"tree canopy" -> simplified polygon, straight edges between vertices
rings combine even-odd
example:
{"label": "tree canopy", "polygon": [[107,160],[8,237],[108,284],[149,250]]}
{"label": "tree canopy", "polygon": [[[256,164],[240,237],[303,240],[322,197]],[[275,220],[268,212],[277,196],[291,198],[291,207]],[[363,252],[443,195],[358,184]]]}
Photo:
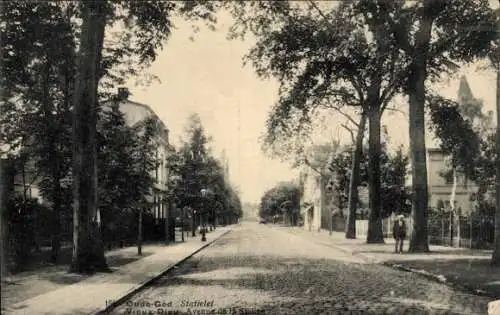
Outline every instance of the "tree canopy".
{"label": "tree canopy", "polygon": [[259,216],[262,218],[270,218],[276,216],[281,216],[284,214],[292,215],[291,214],[300,212],[300,189],[298,185],[290,182],[280,182],[272,188],[266,191],[261,198],[259,209]]}
{"label": "tree canopy", "polygon": [[208,192],[203,202],[208,202],[213,209],[217,209],[215,216],[232,215],[238,217],[242,215],[242,207],[239,195],[235,188],[231,184],[225,173],[225,165],[213,155],[209,146],[211,139],[206,134],[200,118],[196,113],[189,117],[185,130],[185,135],[181,145],[178,149],[172,148],[167,159],[167,164],[169,168],[169,195],[175,202],[178,207],[182,208],[188,206],[197,209],[202,209],[202,199],[201,190],[204,189]]}

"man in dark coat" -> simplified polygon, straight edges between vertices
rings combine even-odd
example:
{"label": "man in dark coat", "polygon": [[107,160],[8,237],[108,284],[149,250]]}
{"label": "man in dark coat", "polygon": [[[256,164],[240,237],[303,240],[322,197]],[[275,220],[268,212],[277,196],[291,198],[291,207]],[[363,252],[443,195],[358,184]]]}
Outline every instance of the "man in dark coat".
{"label": "man in dark coat", "polygon": [[395,252],[398,253],[402,253],[403,251],[403,244],[404,240],[406,237],[406,224],[404,220],[404,216],[403,215],[399,215],[398,214],[397,219],[394,223],[393,228],[393,236],[396,242],[395,245]]}

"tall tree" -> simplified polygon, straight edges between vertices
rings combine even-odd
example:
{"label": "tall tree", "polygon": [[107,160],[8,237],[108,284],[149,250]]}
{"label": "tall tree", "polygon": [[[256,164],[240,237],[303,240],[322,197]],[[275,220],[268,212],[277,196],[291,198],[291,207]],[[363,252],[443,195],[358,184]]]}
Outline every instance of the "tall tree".
{"label": "tall tree", "polygon": [[349,191],[348,208],[349,208],[346,227],[345,238],[352,239],[356,238],[356,219],[357,205],[359,201],[359,197],[358,190],[360,175],[360,165],[363,152],[363,148],[362,147],[366,122],[366,115],[363,114],[357,127],[357,133],[354,142],[352,153],[351,175],[349,183]]}
{"label": "tall tree", "polygon": [[137,241],[138,255],[142,255],[143,229],[143,219],[144,213],[148,211],[151,207],[151,196],[154,186],[155,179],[152,174],[156,169],[159,162],[157,158],[157,141],[159,133],[161,129],[161,125],[157,118],[153,116],[149,116],[134,126],[135,132],[138,138],[135,144],[133,163],[135,176],[131,177],[135,179],[136,186],[132,189],[136,189],[137,193],[135,203],[138,216],[138,228]]}
{"label": "tall tree", "polygon": [[[201,190],[206,188],[207,182],[201,179],[205,170],[205,166],[209,155],[209,149],[207,146],[210,140],[206,134],[199,115],[194,114],[189,117],[185,130],[185,134],[181,146],[176,153],[169,156],[169,174],[173,180],[171,183],[173,188],[171,194],[175,196],[176,204],[182,208],[188,206],[194,209],[193,214],[193,223],[201,219],[200,213],[201,209]],[[196,224],[192,224],[192,235],[195,235]]]}
{"label": "tall tree", "polygon": [[[350,105],[361,107],[367,118],[369,127],[370,185],[370,219],[367,243],[376,243],[383,242],[382,224],[380,214],[381,209],[380,190],[380,122],[382,114],[394,96],[401,89],[401,81],[407,61],[395,43],[395,39],[391,34],[386,19],[390,17],[389,12],[397,14],[403,7],[403,2],[395,2],[391,9],[382,2],[357,1],[343,2],[333,9],[321,9],[316,2],[310,1],[311,8],[307,11],[285,5],[262,9],[262,15],[267,14],[266,10],[280,11],[282,19],[276,24],[277,30],[273,30],[272,26],[252,25],[259,40],[248,56],[260,76],[275,76],[280,82],[280,99],[273,110],[268,128],[269,132],[286,126],[286,121],[293,109],[297,109],[307,121],[307,115],[313,108]],[[259,14],[253,21],[257,24],[264,21]]]}
{"label": "tall tree", "polygon": [[70,216],[63,210],[68,208],[70,202],[67,197],[70,183],[67,179],[70,167],[71,153],[70,143],[71,121],[70,112],[75,55],[74,50],[75,44],[71,20],[75,7],[71,4],[62,5],[48,2],[24,3],[8,2],[2,16],[2,20],[7,21],[1,28],[4,44],[8,48],[2,58],[6,63],[5,74],[6,80],[2,82],[3,91],[1,103],[2,113],[2,142],[11,145],[11,149],[20,148],[23,153],[22,157],[29,164],[34,164],[37,170],[35,179],[41,188],[41,194],[51,205],[52,260],[57,259],[60,243],[61,218]]}
{"label": "tall tree", "polygon": [[74,49],[75,45],[72,31],[70,18],[75,8],[71,5],[64,7],[51,6],[58,12],[58,23],[55,31],[59,36],[44,35],[48,38],[51,37],[54,42],[51,50],[47,51],[47,55],[44,59],[44,68],[42,78],[41,111],[43,115],[39,126],[40,134],[44,137],[38,142],[39,150],[35,153],[39,159],[37,165],[44,175],[40,184],[43,194],[52,204],[52,259],[57,260],[61,243],[61,225],[66,223],[70,215],[63,210],[70,208],[71,201],[69,200],[71,184],[69,177],[71,166],[71,103],[73,83],[75,54]]}
{"label": "tall tree", "polygon": [[409,59],[408,72],[404,91],[409,97],[409,127],[412,168],[412,194],[413,198],[412,217],[414,225],[409,248],[410,252],[428,252],[427,212],[428,202],[426,153],[425,144],[425,107],[426,93],[425,84],[427,79],[437,79],[442,72],[456,69],[456,62],[468,62],[473,61],[475,57],[483,56],[489,51],[491,43],[496,37],[496,18],[487,0],[473,1],[455,0],[451,2],[445,1],[424,0],[406,5],[396,17],[387,19],[399,46],[407,55]]}
{"label": "tall tree", "polygon": [[[73,132],[74,149],[73,153],[74,199],[74,213],[73,258],[70,270],[80,272],[108,270],[99,237],[97,219],[97,177],[95,139],[98,82],[107,71],[106,59],[102,59],[106,26],[122,21],[125,25],[123,31],[125,36],[131,43],[128,52],[139,60],[140,64],[148,65],[156,58],[156,51],[170,35],[172,26],[171,19],[172,13],[177,13],[190,20],[200,19],[211,23],[216,22],[213,13],[217,6],[213,3],[162,1],[134,1],[122,2],[100,1],[81,1],[82,23],[79,45],[77,77],[74,94],[74,117]],[[117,50],[118,55],[124,51]]]}
{"label": "tall tree", "polygon": [[[207,220],[214,227],[217,216],[224,216],[233,215],[241,216],[241,206],[238,195],[225,176],[225,171],[222,163],[212,155],[209,145],[211,139],[206,134],[199,115],[194,114],[189,117],[185,130],[185,134],[181,146],[178,150],[173,149],[168,156],[168,163],[171,188],[168,194],[173,197],[178,207],[189,207],[196,210],[196,217],[193,217],[193,221]],[[201,189],[206,189],[206,196],[201,196]],[[192,234],[197,225],[193,224]]]}
{"label": "tall tree", "polygon": [[129,127],[125,120],[124,113],[120,111],[119,102],[111,101],[109,105],[105,107],[99,112],[97,134],[97,158],[98,164],[99,208],[104,241],[111,241],[122,240],[131,236],[128,231],[135,230],[135,225],[130,225],[130,221],[123,218],[130,217],[136,214],[137,206],[141,201],[144,194],[149,194],[149,190],[142,190],[144,174],[141,174],[137,165],[141,164],[139,152],[145,152],[154,158],[154,152],[143,146],[139,146],[140,135],[137,127]]}
{"label": "tall tree", "polygon": [[96,138],[97,108],[98,100],[97,96],[100,64],[106,24],[110,9],[109,4],[105,2],[86,1],[81,3],[82,15],[82,29],[80,37],[80,49],[78,57],[77,72],[73,104],[73,177],[74,181],[73,186],[73,225],[74,229],[73,240],[73,252],[70,270],[76,272],[86,272],[105,271],[109,270],[104,254],[104,250],[100,234],[98,218],[97,165]]}
{"label": "tall tree", "polygon": [[[45,59],[38,53],[50,51],[44,43],[62,43],[62,49],[47,56],[54,57],[54,68],[65,69],[57,66],[63,61],[72,67],[76,63],[70,59],[74,54],[74,46],[68,53],[67,35],[71,33],[70,40],[77,43],[79,57],[76,83],[72,72],[66,75],[71,86],[67,95],[55,99],[71,99],[75,114],[74,143],[74,164],[83,168],[91,167],[85,171],[78,169],[71,173],[75,176],[74,203],[74,255],[71,270],[83,272],[104,269],[102,251],[97,249],[95,254],[83,254],[91,247],[82,243],[92,239],[80,221],[95,221],[97,211],[96,206],[97,192],[85,192],[96,188],[96,158],[94,145],[95,115],[97,104],[97,88],[101,87],[101,92],[110,86],[110,79],[113,83],[120,82],[128,75],[136,75],[138,69],[144,69],[155,59],[157,50],[170,35],[172,25],[171,18],[173,12],[191,21],[202,20],[211,26],[215,21],[214,11],[218,7],[217,3],[185,1],[121,1],[117,2],[105,1],[81,1],[77,2],[7,2],[13,10],[3,10],[1,15],[8,14],[8,18],[1,20],[24,19],[28,23],[2,23],[2,38],[19,45],[8,45],[2,56],[5,65],[4,69],[9,79],[2,81],[2,89],[7,93],[2,93],[2,111],[9,106],[9,114],[1,117],[9,121],[4,130],[11,131],[23,117],[20,113],[29,113],[29,109],[19,106],[19,102],[11,102],[5,105],[3,100],[24,99],[30,90],[25,87],[36,86],[36,82],[31,82],[30,73],[33,64],[43,63]],[[121,24],[122,28],[115,38],[115,43],[103,37],[108,26]],[[60,14],[44,14],[67,8],[76,8],[70,10],[66,24],[60,22]],[[72,32],[67,32],[67,21],[81,21],[81,29],[76,22],[70,23]],[[43,27],[38,27],[41,21],[45,21]],[[83,154],[83,160],[77,151]],[[54,192],[60,189],[49,189]],[[4,33],[5,29],[12,30]]]}
{"label": "tall tree", "polygon": [[[186,136],[187,140],[184,144],[184,151],[187,155],[187,173],[184,173],[187,186],[187,193],[196,200],[200,201],[199,197],[201,196],[201,189],[206,189],[206,183],[201,180],[202,175],[209,153],[209,149],[207,146],[210,140],[206,134],[199,115],[194,114],[189,117],[187,126],[186,127]],[[198,202],[198,210],[201,210],[199,204]]]}

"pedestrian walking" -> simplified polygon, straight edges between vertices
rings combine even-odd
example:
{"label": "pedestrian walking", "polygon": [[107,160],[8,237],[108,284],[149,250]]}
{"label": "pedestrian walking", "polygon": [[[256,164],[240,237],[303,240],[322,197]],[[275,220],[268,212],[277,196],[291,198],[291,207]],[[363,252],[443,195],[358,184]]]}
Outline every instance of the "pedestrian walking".
{"label": "pedestrian walking", "polygon": [[397,215],[395,223],[394,221],[393,230],[393,236],[396,242],[395,245],[395,253],[399,253],[402,254],[403,250],[403,246],[404,240],[406,237],[406,224],[404,220],[404,216],[402,215]]}

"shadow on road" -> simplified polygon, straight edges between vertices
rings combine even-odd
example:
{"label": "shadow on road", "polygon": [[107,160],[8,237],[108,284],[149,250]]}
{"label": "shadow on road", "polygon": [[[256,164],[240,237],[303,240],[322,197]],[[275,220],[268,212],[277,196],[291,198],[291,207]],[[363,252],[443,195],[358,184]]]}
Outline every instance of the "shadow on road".
{"label": "shadow on road", "polygon": [[[174,272],[161,279],[153,286],[162,292],[157,296],[169,296],[174,292],[218,292],[223,295],[231,295],[241,289],[246,299],[252,300],[251,295],[265,295],[264,302],[252,306],[252,310],[265,314],[311,314],[325,310],[330,310],[326,314],[381,314],[390,309],[400,309],[405,311],[396,314],[433,314],[437,310],[443,311],[451,306],[457,305],[456,312],[449,311],[442,314],[473,314],[458,310],[463,303],[463,295],[441,285],[425,280],[416,275],[404,273],[376,264],[359,264],[330,259],[313,259],[267,255],[262,256],[254,255],[232,256],[219,255],[214,257],[208,255],[192,258]],[[480,310],[486,312],[486,305]],[[222,242],[216,246],[223,246]]]}

